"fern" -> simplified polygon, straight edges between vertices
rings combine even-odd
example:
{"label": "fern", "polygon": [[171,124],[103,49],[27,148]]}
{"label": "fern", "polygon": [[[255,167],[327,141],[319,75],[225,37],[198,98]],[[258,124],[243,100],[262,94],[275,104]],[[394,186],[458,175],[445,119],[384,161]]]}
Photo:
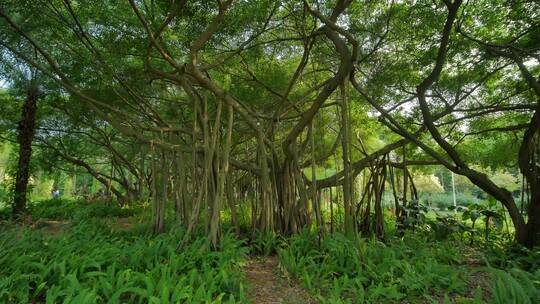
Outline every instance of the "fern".
{"label": "fern", "polygon": [[121,302],[138,303],[176,303],[180,302],[195,303],[244,302],[245,298],[241,284],[242,276],[237,275],[247,252],[243,244],[230,235],[224,235],[220,250],[214,253],[205,237],[199,237],[181,252],[176,251],[178,240],[182,239],[182,230],[174,230],[169,233],[156,236],[146,233],[114,233],[100,221],[95,219],[80,221],[60,237],[49,237],[38,231],[25,231],[8,230],[0,232],[0,243],[3,249],[0,253],[0,303],[26,303],[31,302],[62,303],[117,303]]}
{"label": "fern", "polygon": [[492,284],[493,303],[498,304],[506,303],[507,304],[531,304],[540,302],[540,287],[533,274],[524,271],[516,268],[512,268],[508,272],[497,269],[489,269],[493,277]]}

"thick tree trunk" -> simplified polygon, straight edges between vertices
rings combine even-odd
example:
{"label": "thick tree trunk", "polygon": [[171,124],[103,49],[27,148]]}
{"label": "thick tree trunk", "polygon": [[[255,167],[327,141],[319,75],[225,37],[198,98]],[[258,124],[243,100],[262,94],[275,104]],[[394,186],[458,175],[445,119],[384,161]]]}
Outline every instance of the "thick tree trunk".
{"label": "thick tree trunk", "polygon": [[33,87],[28,90],[26,99],[23,105],[21,119],[18,125],[18,135],[19,151],[18,164],[14,189],[13,212],[14,216],[18,216],[25,212],[26,206],[28,182],[30,173],[30,163],[32,151],[32,142],[35,134],[36,122],[38,91],[37,87]]}
{"label": "thick tree trunk", "polygon": [[524,237],[521,243],[527,247],[531,247],[540,244],[540,168],[538,158],[540,154],[540,109],[537,109],[531,120],[529,128],[526,130],[522,144],[520,148],[518,162],[522,173],[528,182],[529,188],[529,201],[527,209],[528,217],[528,221],[525,228],[526,230]]}
{"label": "thick tree trunk", "polygon": [[537,192],[535,195],[532,195],[529,205],[528,212],[528,221],[526,225],[526,237],[523,238],[522,244],[530,248],[539,244],[540,244],[540,193]]}
{"label": "thick tree trunk", "polygon": [[297,198],[296,191],[296,179],[293,170],[294,170],[292,161],[285,159],[277,179],[278,185],[278,205],[279,209],[278,216],[280,217],[277,221],[281,223],[280,231],[285,234],[295,234],[298,230],[297,215],[295,211],[297,210],[296,205]]}
{"label": "thick tree trunk", "polygon": [[[521,171],[530,187],[530,199],[528,207],[528,222],[526,226],[526,231],[521,243],[526,246],[531,247],[540,244],[540,167],[539,163],[540,149],[540,100],[537,100],[536,108],[528,127],[524,134],[519,153],[518,163]],[[521,59],[512,51],[512,58],[518,66],[522,75],[536,94],[537,98],[540,99],[540,81],[531,73]]]}

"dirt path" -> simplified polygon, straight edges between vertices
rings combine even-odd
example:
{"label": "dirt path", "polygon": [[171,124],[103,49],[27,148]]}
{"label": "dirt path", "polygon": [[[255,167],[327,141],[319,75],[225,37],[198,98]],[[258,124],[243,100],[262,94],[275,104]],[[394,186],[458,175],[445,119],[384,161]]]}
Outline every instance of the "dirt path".
{"label": "dirt path", "polygon": [[253,304],[305,304],[316,303],[308,295],[306,291],[297,286],[292,286],[284,279],[279,276],[279,267],[277,257],[253,257],[244,268],[244,271],[249,288],[249,297]]}
{"label": "dirt path", "polygon": [[34,228],[38,228],[42,229],[45,233],[46,234],[50,236],[57,236],[63,233],[65,226],[69,224],[69,221],[65,220],[38,220],[33,226]]}

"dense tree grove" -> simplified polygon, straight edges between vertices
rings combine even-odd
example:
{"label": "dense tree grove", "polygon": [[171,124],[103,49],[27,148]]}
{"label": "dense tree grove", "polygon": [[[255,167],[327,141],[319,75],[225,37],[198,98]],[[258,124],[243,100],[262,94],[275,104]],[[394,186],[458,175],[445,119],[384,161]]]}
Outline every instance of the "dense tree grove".
{"label": "dense tree grove", "polygon": [[[230,208],[234,220],[240,200],[250,204],[252,229],[290,234],[314,224],[323,232],[329,221],[321,211],[323,204],[335,204],[344,211],[343,229],[348,233],[373,230],[383,237],[381,195],[388,187],[389,172],[393,185],[401,175],[401,186],[394,185],[397,213],[415,194],[407,167],[437,163],[466,178],[505,207],[515,228],[517,241],[530,247],[540,240],[540,186],[538,152],[540,82],[537,77],[540,36],[537,2],[476,1],[464,3],[459,1],[380,2],[178,1],[102,1],[98,3],[62,1],[4,1],[1,8],[3,74],[31,73],[19,128],[20,153],[13,212],[23,210],[36,107],[50,108],[41,116],[34,143],[44,147],[64,162],[79,166],[109,188],[121,203],[148,196],[152,199],[156,233],[163,230],[166,205],[173,204],[179,220],[193,231],[202,215],[209,237],[218,244],[221,209]],[[477,168],[495,158],[497,166],[510,169],[518,166],[528,193],[525,211],[521,212],[511,193]],[[110,173],[99,172],[88,162],[98,150],[110,155]],[[322,200],[321,193],[331,187],[340,191],[339,199]],[[333,174],[322,177],[317,172],[331,162],[337,166]],[[369,214],[374,210],[373,226]]]}
{"label": "dense tree grove", "polygon": [[[124,0],[120,1],[30,0],[5,0],[0,3],[0,135],[10,159],[0,166],[11,177],[4,201],[11,206],[12,218],[24,220],[31,190],[45,173],[53,180],[45,192],[57,196],[61,176],[71,180],[72,193],[90,200],[107,197],[114,208],[149,204],[154,234],[160,234],[177,225],[186,231],[174,241],[178,251],[193,245],[200,229],[215,249],[221,248],[230,228],[235,234],[253,238],[260,233],[292,237],[306,230],[315,231],[319,238],[341,231],[349,240],[372,235],[384,241],[389,230],[388,218],[394,218],[398,230],[415,229],[424,202],[431,205],[439,193],[453,191],[453,208],[463,213],[472,224],[471,236],[480,213],[486,217],[486,239],[493,219],[504,222],[513,242],[529,248],[540,245],[540,3],[536,1],[485,0],[389,1],[316,0],[290,1],[252,0]],[[492,208],[468,207],[461,200],[465,187],[471,199],[488,202]]]}

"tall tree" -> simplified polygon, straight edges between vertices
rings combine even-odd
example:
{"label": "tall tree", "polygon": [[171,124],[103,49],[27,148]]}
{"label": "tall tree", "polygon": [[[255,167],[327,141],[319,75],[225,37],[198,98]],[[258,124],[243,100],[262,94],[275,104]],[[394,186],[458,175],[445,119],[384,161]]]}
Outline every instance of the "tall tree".
{"label": "tall tree", "polygon": [[40,94],[36,79],[34,76],[30,81],[30,82],[26,91],[26,97],[22,105],[21,118],[18,124],[18,132],[17,139],[19,146],[18,157],[18,161],[13,192],[13,206],[12,211],[15,216],[19,216],[26,211],[27,195],[28,183],[30,175],[30,165],[32,153],[32,143],[36,130],[37,112],[39,95]]}

